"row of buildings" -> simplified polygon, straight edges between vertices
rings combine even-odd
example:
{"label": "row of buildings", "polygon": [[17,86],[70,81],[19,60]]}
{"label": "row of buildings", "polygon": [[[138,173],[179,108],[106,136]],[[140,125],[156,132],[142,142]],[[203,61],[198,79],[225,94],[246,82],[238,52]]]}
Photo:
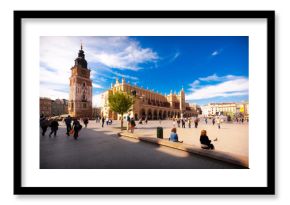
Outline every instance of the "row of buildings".
{"label": "row of buildings", "polygon": [[64,114],[68,114],[68,100],[64,99],[59,99],[53,100],[49,98],[43,97],[41,97],[40,100],[40,114],[42,114],[46,116],[58,116]]}
{"label": "row of buildings", "polygon": [[210,103],[201,107],[202,111],[202,115],[205,117],[208,117],[221,115],[235,117],[243,117],[248,118],[249,116],[249,106],[248,102],[243,102],[239,103],[233,102],[228,102],[226,103]]}

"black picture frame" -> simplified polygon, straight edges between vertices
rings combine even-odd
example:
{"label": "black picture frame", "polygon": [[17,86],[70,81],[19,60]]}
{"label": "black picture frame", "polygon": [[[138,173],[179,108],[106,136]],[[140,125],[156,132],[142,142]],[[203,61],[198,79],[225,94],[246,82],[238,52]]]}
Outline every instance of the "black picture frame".
{"label": "black picture frame", "polygon": [[[127,194],[134,195],[191,195],[195,194],[202,195],[208,194],[213,195],[225,194],[228,195],[239,195],[243,194],[252,195],[270,195],[275,194],[275,121],[275,90],[275,11],[14,11],[14,194],[19,195],[45,195],[49,194],[60,195],[106,195],[110,194],[119,195]],[[22,115],[21,107],[22,97],[25,94],[21,92],[22,76],[23,71],[21,65],[22,60],[22,55],[21,51],[22,47],[22,19],[34,19],[32,18],[45,19],[68,18],[86,19],[87,18],[134,18],[138,19],[151,18],[198,18],[225,19],[229,18],[234,19],[247,19],[251,18],[258,19],[267,19],[267,101],[267,187],[22,187],[22,161],[21,159],[22,151],[21,147],[22,143],[22,135],[21,131],[22,125],[19,121]],[[271,127],[269,124],[269,119],[271,119]]]}

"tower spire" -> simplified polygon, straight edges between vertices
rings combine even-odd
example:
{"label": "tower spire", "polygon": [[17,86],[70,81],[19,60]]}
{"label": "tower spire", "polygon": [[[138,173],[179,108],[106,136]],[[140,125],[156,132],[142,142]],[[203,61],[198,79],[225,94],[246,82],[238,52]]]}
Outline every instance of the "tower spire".
{"label": "tower spire", "polygon": [[83,44],[81,40],[81,46],[80,44],[81,49],[79,51],[78,56],[75,60],[75,66],[81,66],[83,68],[87,68],[87,61],[85,59],[85,55],[83,49]]}

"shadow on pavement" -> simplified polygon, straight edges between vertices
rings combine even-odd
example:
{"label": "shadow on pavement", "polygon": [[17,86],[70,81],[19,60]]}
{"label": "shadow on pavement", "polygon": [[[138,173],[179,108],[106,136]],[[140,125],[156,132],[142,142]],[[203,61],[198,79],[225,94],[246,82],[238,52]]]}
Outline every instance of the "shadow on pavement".
{"label": "shadow on pavement", "polygon": [[239,169],[241,167],[205,157],[188,153],[184,151],[176,150],[170,148],[133,139],[129,139],[117,136],[117,134],[112,131],[99,128],[94,129],[84,128],[81,130],[79,139],[77,140],[70,136],[66,136],[65,132],[66,132],[65,128],[61,127],[60,126],[57,137],[48,138],[49,129],[45,136],[40,136],[40,168],[43,169]]}

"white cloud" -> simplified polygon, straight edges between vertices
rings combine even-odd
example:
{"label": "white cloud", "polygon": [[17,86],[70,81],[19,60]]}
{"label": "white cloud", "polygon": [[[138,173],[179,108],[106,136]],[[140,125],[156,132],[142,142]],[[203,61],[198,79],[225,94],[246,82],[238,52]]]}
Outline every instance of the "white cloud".
{"label": "white cloud", "polygon": [[190,89],[188,90],[193,91],[195,90],[195,89],[199,87],[200,81],[199,80],[195,80],[193,83],[189,84],[190,85]]}
{"label": "white cloud", "polygon": [[110,72],[118,77],[123,77],[121,78],[129,79],[134,81],[138,81],[138,77],[128,75],[122,74],[118,72],[114,71],[111,70]]}
{"label": "white cloud", "polygon": [[70,71],[52,70],[47,69],[43,67],[40,67],[40,96],[43,97],[47,97],[52,99],[56,99],[58,98],[63,99],[68,99],[68,95],[69,90],[68,85],[69,87],[69,81]]}
{"label": "white cloud", "polygon": [[218,97],[242,96],[248,95],[249,84],[248,79],[244,77],[232,76],[225,76],[220,78],[225,79],[227,79],[224,81],[214,85],[210,85],[200,86],[201,87],[197,88],[192,87],[190,90],[194,92],[191,93],[186,95],[186,99],[189,100],[193,100],[208,99]]}
{"label": "white cloud", "polygon": [[218,81],[218,77],[219,78],[216,74],[213,74],[213,75],[205,77],[199,78],[199,80],[204,81]]}
{"label": "white cloud", "polygon": [[103,88],[101,85],[94,83],[92,83],[93,88]]}
{"label": "white cloud", "polygon": [[211,53],[211,56],[215,56],[219,55],[223,52],[223,48],[216,50]]}
{"label": "white cloud", "polygon": [[205,81],[209,82],[214,81],[221,81],[232,80],[242,78],[242,76],[227,75],[225,76],[218,76],[215,74],[213,74],[213,75],[205,77],[202,77],[198,79],[201,81]]}
{"label": "white cloud", "polygon": [[91,70],[90,75],[91,79],[93,79],[97,76],[97,72],[95,70]]}
{"label": "white cloud", "polygon": [[[149,48],[143,48],[136,40],[126,37],[49,37],[44,36],[40,38],[40,75],[41,89],[50,93],[44,96],[55,96],[59,95],[63,97],[63,93],[55,92],[50,86],[58,86],[68,85],[71,72],[70,68],[74,65],[74,61],[78,54],[78,50],[80,49],[80,43],[82,40],[87,62],[88,60],[88,66],[91,70],[91,79],[97,82],[93,85],[95,89],[104,87],[103,83],[106,83],[107,78],[101,77],[100,79],[97,71],[106,69],[135,70],[141,69],[140,64],[144,63],[155,62],[158,58],[158,54]],[[124,75],[115,71],[114,75],[127,78],[135,81],[139,78],[132,76]],[[96,68],[91,68],[92,65],[97,65]],[[66,89],[61,92],[68,92]]]}
{"label": "white cloud", "polygon": [[40,82],[43,83],[57,84],[62,85],[68,85],[69,83],[69,79],[71,72],[70,74],[70,69],[66,70],[52,70],[42,67],[40,67]]}
{"label": "white cloud", "polygon": [[50,88],[46,86],[41,85],[40,88],[40,97],[47,97],[53,99],[68,99],[69,97],[69,93],[54,89],[55,88]]}
{"label": "white cloud", "polygon": [[219,52],[217,51],[215,51],[210,55],[215,56],[219,54]]}
{"label": "white cloud", "polygon": [[171,62],[175,61],[180,55],[181,54],[178,50],[174,55],[170,61]]}
{"label": "white cloud", "polygon": [[102,106],[102,96],[101,98],[102,94],[102,93],[94,95],[93,96],[93,107],[98,107]]}
{"label": "white cloud", "polygon": [[76,40],[78,39],[72,39],[64,37],[40,37],[40,65],[55,71],[65,71],[70,70],[70,69],[74,64],[74,60],[77,56],[78,49],[80,48],[80,43]]}
{"label": "white cloud", "polygon": [[88,61],[90,67],[90,63],[100,63],[106,66],[113,68],[125,70],[125,69],[132,70],[137,70],[141,69],[140,64],[144,63],[155,62],[159,58],[157,53],[150,48],[143,48],[136,40],[126,37],[40,37],[40,62],[43,66],[58,70],[60,69],[65,70],[70,68],[74,64],[73,60],[77,57],[77,53],[80,48],[80,41],[84,42],[84,49],[87,61]]}
{"label": "white cloud", "polygon": [[143,69],[138,65],[140,64],[150,62],[155,62],[158,58],[158,56],[156,52],[149,48],[142,48],[139,44],[138,42],[128,39],[122,39],[123,43],[118,43],[119,47],[112,45],[111,45],[109,41],[107,46],[112,46],[116,49],[107,51],[109,50],[104,49],[100,52],[93,53],[94,58],[99,62],[100,62],[109,67],[123,70],[127,69],[128,70],[138,70]]}

